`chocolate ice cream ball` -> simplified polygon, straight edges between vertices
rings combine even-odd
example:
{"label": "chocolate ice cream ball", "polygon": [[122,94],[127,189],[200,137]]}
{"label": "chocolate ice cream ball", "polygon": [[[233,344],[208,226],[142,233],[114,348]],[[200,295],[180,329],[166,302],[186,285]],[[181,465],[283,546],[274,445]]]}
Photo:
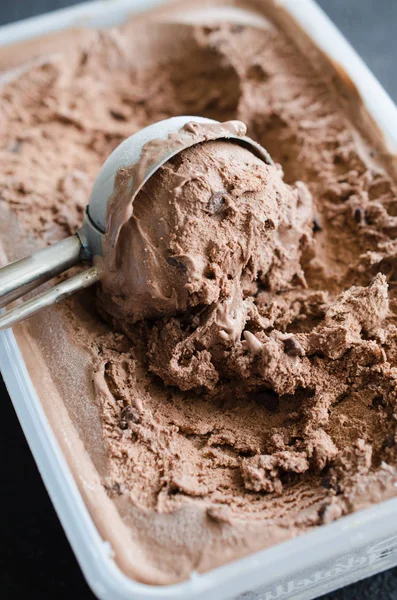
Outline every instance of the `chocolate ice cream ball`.
{"label": "chocolate ice cream ball", "polygon": [[302,227],[311,217],[311,203],[306,191],[283,183],[281,168],[266,163],[254,155],[250,150],[230,141],[216,140],[198,144],[178,154],[155,173],[134,200],[132,216],[122,227],[117,244],[117,270],[103,280],[102,304],[108,313],[131,322],[168,316],[200,306],[222,302],[230,293],[235,281],[246,283],[265,278],[274,261],[275,253],[285,252],[282,238],[287,233],[287,251],[292,258],[294,245],[298,245],[302,232]]}

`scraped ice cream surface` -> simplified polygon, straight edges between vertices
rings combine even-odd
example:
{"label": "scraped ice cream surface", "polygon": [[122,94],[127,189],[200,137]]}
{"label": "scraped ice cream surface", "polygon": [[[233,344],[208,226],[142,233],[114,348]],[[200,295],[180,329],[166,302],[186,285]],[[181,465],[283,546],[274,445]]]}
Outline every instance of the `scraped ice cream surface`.
{"label": "scraped ice cream surface", "polygon": [[[116,271],[109,272],[100,285],[31,320],[16,332],[19,343],[29,343],[29,368],[43,406],[51,413],[40,376],[44,367],[66,414],[59,437],[67,450],[74,429],[85,447],[72,449],[70,463],[98,527],[115,549],[115,559],[130,576],[145,582],[170,583],[309,530],[396,494],[396,257],[397,203],[394,167],[375,132],[353,123],[358,98],[342,96],[336,75],[320,66],[313,52],[308,59],[273,21],[279,13],[268,10],[268,18],[256,12],[257,25],[225,20],[201,23],[180,15],[184,8],[177,5],[174,12],[156,11],[108,32],[80,31],[72,49],[64,52],[60,43],[1,88],[0,235],[8,259],[72,233],[80,223],[93,180],[106,156],[126,137],[151,122],[179,114],[196,114],[224,121],[239,119],[248,125],[248,134],[268,149],[276,164],[268,165],[249,150],[227,140],[206,141],[181,152],[158,170],[135,198],[131,215],[120,228],[115,253]],[[91,460],[98,474],[95,502],[89,495],[91,480],[78,476],[85,460]],[[259,4],[247,2],[241,6],[259,11]],[[116,180],[122,191],[123,171]]]}

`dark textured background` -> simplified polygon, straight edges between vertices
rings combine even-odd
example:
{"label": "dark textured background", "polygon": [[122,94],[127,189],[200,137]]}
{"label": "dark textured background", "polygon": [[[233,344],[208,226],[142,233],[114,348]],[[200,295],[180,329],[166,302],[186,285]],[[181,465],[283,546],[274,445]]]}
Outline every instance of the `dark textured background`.
{"label": "dark textured background", "polygon": [[[33,595],[43,599],[70,599],[86,600],[94,598],[83,578],[41,480],[24,438],[3,384],[0,378],[0,421],[2,428],[0,439],[0,455],[2,462],[0,473],[0,503],[2,510],[0,545],[0,597],[6,600],[17,600]],[[319,4],[324,8],[361,55],[397,103],[396,49],[397,0],[319,0]],[[397,568],[323,597],[322,600],[397,600]],[[80,2],[70,0],[0,0],[0,25]]]}

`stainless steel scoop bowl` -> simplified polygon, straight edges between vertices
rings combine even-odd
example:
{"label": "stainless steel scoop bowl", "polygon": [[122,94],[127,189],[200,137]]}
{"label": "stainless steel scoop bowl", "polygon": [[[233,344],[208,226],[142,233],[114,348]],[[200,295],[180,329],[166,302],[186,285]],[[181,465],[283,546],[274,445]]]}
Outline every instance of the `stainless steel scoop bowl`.
{"label": "stainless steel scoop bowl", "polygon": [[[92,263],[94,257],[102,255],[103,240],[106,233],[106,216],[108,201],[113,192],[116,174],[121,167],[129,167],[139,162],[146,143],[155,140],[166,140],[189,123],[214,124],[218,121],[199,117],[182,116],[172,118],[155,123],[139,131],[120,144],[108,158],[102,167],[94,183],[82,226],[74,235],[51,246],[38,251],[30,256],[16,261],[0,269],[0,309],[49,280],[81,262]],[[0,331],[7,328],[79,290],[90,286],[100,279],[100,269],[93,264],[87,269],[57,284],[53,287],[16,306],[0,315]],[[135,195],[156,171],[171,158],[185,149],[202,141],[193,135],[184,138],[183,144],[173,149],[164,144],[164,152],[146,165],[144,176],[134,188]],[[270,156],[261,146],[248,137],[222,133],[204,139],[229,139],[247,147],[268,164],[272,163]]]}

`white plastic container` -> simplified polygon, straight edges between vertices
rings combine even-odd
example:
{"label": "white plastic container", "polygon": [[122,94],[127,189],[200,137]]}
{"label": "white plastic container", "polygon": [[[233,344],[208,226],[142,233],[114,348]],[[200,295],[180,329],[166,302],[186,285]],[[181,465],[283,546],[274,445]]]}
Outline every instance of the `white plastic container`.
{"label": "white plastic container", "polygon": [[[289,541],[203,574],[194,573],[188,581],[173,586],[157,587],[137,583],[126,577],[113,560],[110,544],[101,538],[85,505],[37,396],[13,333],[8,331],[0,333],[0,365],[3,376],[30,447],[51,498],[85,576],[94,593],[102,600],[151,600],[160,599],[219,600],[235,598],[247,600],[277,600],[281,599],[308,600],[396,565],[397,561],[397,498],[361,511]],[[397,108],[387,94],[341,34],[312,0],[278,0],[315,42],[334,62],[339,64],[358,90],[369,112],[381,130],[391,150],[397,149]],[[0,46],[28,39],[32,37],[74,26],[107,26],[119,23],[132,14],[165,2],[166,0],[107,0],[88,3],[0,28]]]}

